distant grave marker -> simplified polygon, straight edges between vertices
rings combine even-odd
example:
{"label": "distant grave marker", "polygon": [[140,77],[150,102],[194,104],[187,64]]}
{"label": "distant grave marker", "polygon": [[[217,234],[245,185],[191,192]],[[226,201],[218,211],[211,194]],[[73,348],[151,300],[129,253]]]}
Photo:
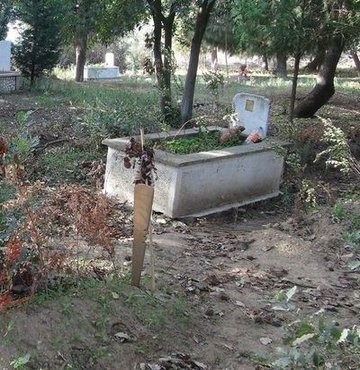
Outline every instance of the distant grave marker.
{"label": "distant grave marker", "polygon": [[110,67],[114,67],[114,54],[112,53],[106,53],[105,56],[105,66]]}
{"label": "distant grave marker", "polygon": [[11,43],[12,42],[3,40],[4,41],[0,41],[0,73],[3,72],[9,72],[11,69],[11,61],[10,63],[11,57]]}
{"label": "distant grave marker", "polygon": [[248,135],[255,131],[260,131],[262,135],[261,136],[265,139],[267,132],[268,121],[270,109],[270,100],[262,96],[246,93],[239,93],[234,96],[233,102],[235,110],[237,114],[238,125],[245,127],[244,134]]}
{"label": "distant grave marker", "polygon": [[16,90],[22,87],[22,78],[20,73],[15,71],[11,71],[11,42],[3,40],[0,43],[0,92],[6,92]]}

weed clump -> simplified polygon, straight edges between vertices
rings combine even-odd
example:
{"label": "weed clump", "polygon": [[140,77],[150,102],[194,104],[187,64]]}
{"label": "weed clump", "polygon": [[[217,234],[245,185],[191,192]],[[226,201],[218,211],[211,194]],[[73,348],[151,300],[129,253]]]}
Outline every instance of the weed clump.
{"label": "weed clump", "polygon": [[220,139],[221,133],[218,131],[211,131],[200,129],[198,134],[190,137],[179,138],[175,138],[171,140],[156,143],[156,146],[161,149],[175,154],[187,154],[196,153],[204,151],[217,150],[227,147],[242,145],[244,142],[244,138],[236,136],[233,137],[225,143],[223,144],[220,143]]}

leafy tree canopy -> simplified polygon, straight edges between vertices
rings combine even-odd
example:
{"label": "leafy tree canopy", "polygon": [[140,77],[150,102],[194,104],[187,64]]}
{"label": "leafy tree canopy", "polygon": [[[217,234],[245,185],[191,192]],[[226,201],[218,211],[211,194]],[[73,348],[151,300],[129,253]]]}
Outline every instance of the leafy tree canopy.
{"label": "leafy tree canopy", "polygon": [[258,0],[250,2],[246,0],[235,0],[232,9],[232,14],[234,21],[234,30],[240,49],[261,54],[273,55],[277,52],[283,52],[287,54],[295,54],[301,49],[302,53],[314,50],[320,44],[327,44],[334,33],[340,32],[349,40],[359,36],[358,31],[360,12],[360,0],[343,1],[335,0],[288,0],[284,1]]}
{"label": "leafy tree canopy", "polygon": [[4,39],[5,38],[7,34],[8,28],[7,26],[10,20],[12,13],[13,5],[11,0],[2,0],[0,3],[0,40]]}
{"label": "leafy tree canopy", "polygon": [[13,53],[16,64],[19,68],[24,76],[30,77],[31,83],[37,77],[50,70],[56,65],[60,51],[59,47],[60,43],[60,30],[61,24],[60,19],[63,9],[62,4],[55,0],[27,0],[25,1],[19,1],[16,5],[16,18],[22,22],[21,40],[15,45]]}
{"label": "leafy tree canopy", "polygon": [[75,38],[83,35],[87,36],[90,42],[100,42],[104,43],[111,42],[116,36],[122,36],[133,29],[137,25],[146,17],[144,0],[79,0],[75,2],[71,0],[66,0],[65,2],[67,9],[63,31],[64,39],[69,42],[73,42]]}

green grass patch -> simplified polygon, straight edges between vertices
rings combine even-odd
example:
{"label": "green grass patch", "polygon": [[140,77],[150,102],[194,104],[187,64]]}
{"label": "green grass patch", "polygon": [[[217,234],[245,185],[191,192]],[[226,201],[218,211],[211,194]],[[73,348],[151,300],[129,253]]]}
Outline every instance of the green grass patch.
{"label": "green grass patch", "polygon": [[204,151],[217,150],[224,148],[244,144],[244,139],[237,137],[233,138],[224,144],[220,144],[220,132],[216,131],[211,131],[211,132],[200,130],[198,134],[190,137],[177,138],[170,140],[156,143],[156,146],[161,149],[175,154],[185,154],[196,153]]}
{"label": "green grass patch", "polygon": [[62,183],[65,179],[68,182],[78,182],[84,180],[84,175],[81,169],[81,165],[85,162],[90,162],[102,158],[102,153],[96,150],[74,149],[67,150],[65,146],[64,148],[57,148],[47,152],[39,158],[36,171],[33,176],[36,178],[44,178],[44,175],[50,182],[57,183]]}

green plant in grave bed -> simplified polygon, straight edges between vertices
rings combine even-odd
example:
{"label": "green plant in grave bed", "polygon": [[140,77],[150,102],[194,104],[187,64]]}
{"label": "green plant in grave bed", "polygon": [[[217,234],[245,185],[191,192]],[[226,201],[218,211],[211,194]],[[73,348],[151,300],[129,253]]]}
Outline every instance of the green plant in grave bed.
{"label": "green plant in grave bed", "polygon": [[177,138],[167,141],[158,143],[155,145],[163,150],[168,151],[175,154],[186,154],[202,152],[202,151],[217,150],[222,148],[234,146],[241,145],[245,142],[240,138],[234,138],[228,141],[224,146],[219,143],[220,133],[217,131],[209,131],[202,129],[200,129],[198,134],[194,136],[181,138]]}

